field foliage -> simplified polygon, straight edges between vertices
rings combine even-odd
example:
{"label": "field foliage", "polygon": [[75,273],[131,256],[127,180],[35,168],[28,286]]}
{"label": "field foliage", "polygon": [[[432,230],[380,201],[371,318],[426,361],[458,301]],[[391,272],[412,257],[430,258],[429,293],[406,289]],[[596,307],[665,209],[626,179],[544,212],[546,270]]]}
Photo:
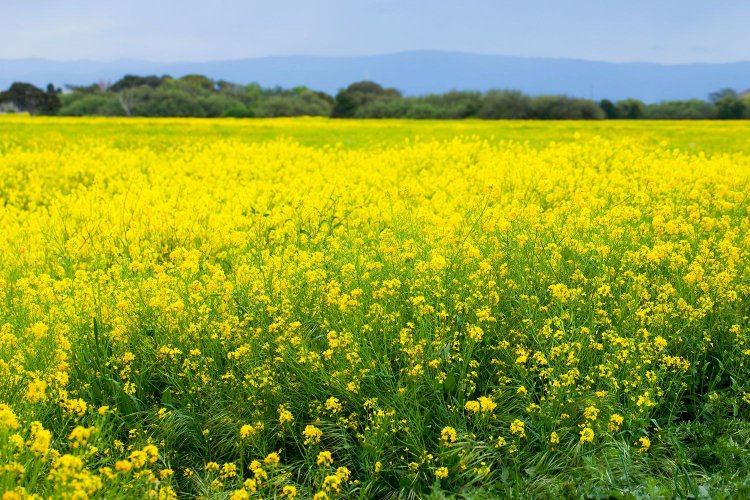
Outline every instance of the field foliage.
{"label": "field foliage", "polygon": [[750,496],[750,201],[750,125],[739,123],[528,123],[288,120],[249,121],[57,119],[10,117],[0,120],[0,485],[7,499],[33,495],[58,498],[289,497],[340,498],[658,496]]}

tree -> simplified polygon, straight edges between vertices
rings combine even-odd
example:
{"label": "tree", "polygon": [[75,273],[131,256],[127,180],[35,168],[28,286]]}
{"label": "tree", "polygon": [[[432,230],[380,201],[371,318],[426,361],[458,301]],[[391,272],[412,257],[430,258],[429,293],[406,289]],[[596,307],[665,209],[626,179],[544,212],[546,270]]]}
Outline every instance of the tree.
{"label": "tree", "polygon": [[165,76],[160,77],[153,75],[143,77],[135,75],[126,75],[116,82],[109,88],[111,91],[118,92],[127,89],[144,86],[155,88],[161,85],[169,77]]}
{"label": "tree", "polygon": [[104,88],[99,84],[83,85],[79,85],[65,84],[64,87],[69,91],[79,94],[92,94],[99,93],[104,91],[110,87]]}
{"label": "tree", "polygon": [[557,119],[561,120],[572,119],[601,119],[605,118],[605,113],[596,102],[585,99],[572,98],[567,96],[555,95],[543,95],[532,98],[531,105],[531,118],[542,119]]}
{"label": "tree", "polygon": [[645,110],[644,117],[650,119],[711,119],[716,118],[716,107],[710,103],[699,99],[684,101],[667,101],[648,105]]}
{"label": "tree", "polygon": [[172,116],[195,117],[205,117],[207,112],[196,97],[196,96],[180,88],[167,85],[163,85],[155,89],[150,89],[146,87],[142,87],[135,89],[138,93],[136,97],[136,101],[131,111],[132,115],[137,116],[148,116],[159,117]]}
{"label": "tree", "polygon": [[137,101],[136,100],[136,87],[129,87],[121,90],[116,93],[120,105],[126,116],[132,116],[132,110]]}
{"label": "tree", "polygon": [[59,89],[55,89],[52,84],[48,84],[46,92],[31,84],[20,82],[14,82],[7,91],[0,93],[0,103],[7,103],[11,104],[20,111],[32,114],[51,115],[57,114],[61,106],[61,102],[59,96]]}
{"label": "tree", "polygon": [[443,119],[459,119],[473,117],[477,116],[482,106],[482,94],[479,92],[461,91],[450,91],[443,94],[432,94],[422,97],[410,98],[401,100],[415,104],[419,104],[420,110],[410,110],[406,113],[408,117],[416,117],[423,116],[428,118]]}
{"label": "tree", "polygon": [[158,88],[166,81],[172,79],[166,75],[161,77],[153,75],[143,77],[136,75],[126,75],[111,86],[109,90],[115,93],[119,103],[125,115],[130,117],[133,113],[133,110],[150,90]]}
{"label": "tree", "polygon": [[620,111],[616,105],[612,101],[608,99],[602,99],[599,103],[600,108],[603,110],[607,119],[616,119],[620,118]]}
{"label": "tree", "polygon": [[644,117],[646,107],[643,102],[637,99],[630,98],[624,100],[618,101],[616,105],[617,107],[619,118],[628,119],[639,119]]}
{"label": "tree", "polygon": [[726,96],[721,98],[714,103],[717,111],[717,117],[721,119],[742,119],[745,113],[746,104],[738,98],[729,96]]}
{"label": "tree", "polygon": [[415,98],[408,98],[404,99],[387,99],[375,100],[356,108],[354,117],[361,118],[428,118],[432,117],[419,100]]}
{"label": "tree", "polygon": [[733,89],[729,88],[725,88],[718,91],[709,94],[709,102],[715,103],[720,100],[726,98],[737,99],[738,97],[737,92]]}
{"label": "tree", "polygon": [[271,95],[265,96],[260,100],[257,110],[257,116],[268,116],[272,117],[289,116],[330,116],[332,108],[330,97],[324,94],[328,99],[322,96],[320,93],[307,90],[301,93],[293,93],[290,95]]}
{"label": "tree", "polygon": [[335,98],[335,102],[332,114],[333,117],[355,117],[358,108],[373,102],[383,100],[383,101],[399,99],[401,96],[400,92],[395,89],[389,88],[384,88],[375,82],[369,81],[362,81],[351,84],[345,89],[338,92]]}
{"label": "tree", "polygon": [[482,100],[482,104],[478,114],[480,118],[491,119],[525,119],[530,117],[531,111],[531,100],[528,96],[517,90],[491,90],[486,93]]}
{"label": "tree", "polygon": [[95,93],[69,93],[62,96],[63,105],[58,114],[65,116],[90,116],[94,115],[105,116],[122,116],[124,112],[116,94],[109,92],[99,92]]}
{"label": "tree", "polygon": [[216,87],[219,93],[225,94],[236,95],[240,94],[243,90],[243,86],[221,79],[216,83]]}
{"label": "tree", "polygon": [[205,76],[196,74],[188,74],[176,80],[176,81],[181,88],[191,93],[195,93],[199,94],[204,93],[213,93],[217,91],[217,85],[210,79]]}
{"label": "tree", "polygon": [[733,89],[726,88],[710,94],[708,99],[715,105],[717,118],[724,119],[740,119],[744,116],[747,104],[739,98],[737,92]]}

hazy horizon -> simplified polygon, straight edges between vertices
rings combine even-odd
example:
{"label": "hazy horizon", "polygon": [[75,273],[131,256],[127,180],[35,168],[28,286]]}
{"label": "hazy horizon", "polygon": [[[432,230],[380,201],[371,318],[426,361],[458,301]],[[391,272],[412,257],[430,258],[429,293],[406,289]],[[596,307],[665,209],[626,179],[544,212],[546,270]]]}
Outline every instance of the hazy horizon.
{"label": "hazy horizon", "polygon": [[638,64],[662,66],[721,65],[750,62],[750,53],[746,58],[719,62],[701,61],[665,63],[645,60],[619,61],[592,58],[541,56],[526,56],[507,53],[477,52],[459,50],[413,49],[388,52],[382,52],[359,54],[337,54],[333,55],[321,54],[292,53],[288,54],[273,54],[258,56],[205,59],[157,59],[130,57],[107,58],[59,58],[35,56],[29,57],[0,57],[0,60],[13,61],[36,60],[58,63],[69,63],[84,62],[108,64],[126,62],[139,62],[159,64],[186,64],[219,63],[261,59],[284,58],[313,58],[330,59],[378,57],[402,54],[421,53],[436,53],[466,55],[495,56],[504,58],[563,60],[593,62],[617,65]]}
{"label": "hazy horizon", "polygon": [[536,0],[520,4],[514,2],[478,0],[456,3],[443,0],[429,1],[364,0],[356,3],[339,0],[324,0],[313,4],[296,0],[279,1],[271,4],[225,0],[208,5],[194,0],[151,2],[135,0],[123,6],[88,0],[73,0],[64,4],[48,0],[4,5],[4,21],[0,36],[0,59],[35,59],[108,62],[131,60],[155,62],[213,62],[281,56],[356,57],[416,51],[439,51],[519,57],[584,60],[617,63],[631,62],[664,64],[725,63],[749,60],[750,33],[744,28],[750,16],[750,3],[728,0],[707,3],[694,0],[653,2],[637,0],[626,3],[579,0],[562,3]]}

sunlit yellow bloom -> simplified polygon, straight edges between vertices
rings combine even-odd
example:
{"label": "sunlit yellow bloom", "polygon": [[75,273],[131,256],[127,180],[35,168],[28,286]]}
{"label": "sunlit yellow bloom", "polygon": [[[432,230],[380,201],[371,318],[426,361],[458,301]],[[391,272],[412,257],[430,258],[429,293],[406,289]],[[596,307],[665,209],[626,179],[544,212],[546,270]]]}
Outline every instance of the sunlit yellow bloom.
{"label": "sunlit yellow bloom", "polygon": [[278,407],[279,424],[282,425],[293,422],[294,418],[292,414],[283,404]]}
{"label": "sunlit yellow bloom", "polygon": [[331,453],[328,451],[321,451],[318,455],[316,461],[317,465],[322,466],[329,466],[333,464],[333,459]]}
{"label": "sunlit yellow bloom", "polygon": [[457,438],[457,432],[455,428],[447,426],[442,429],[441,434],[441,439],[444,443],[448,444],[456,442]]}
{"label": "sunlit yellow bloom", "polygon": [[8,428],[12,430],[18,429],[19,425],[16,416],[6,404],[0,403],[0,427]]}
{"label": "sunlit yellow bloom", "polygon": [[307,425],[304,431],[303,430],[303,435],[305,438],[304,444],[307,445],[315,444],[319,443],[321,438],[323,434],[320,429],[313,425]]}
{"label": "sunlit yellow bloom", "polygon": [[639,446],[639,450],[641,453],[645,453],[650,448],[651,444],[651,442],[649,438],[644,436],[639,438],[637,443],[635,444]]}
{"label": "sunlit yellow bloom", "polygon": [[482,397],[477,398],[481,406],[481,411],[486,412],[492,412],[498,405],[490,398],[482,396]]}
{"label": "sunlit yellow bloom", "polygon": [[48,453],[52,437],[52,435],[50,431],[43,428],[42,424],[39,422],[32,422],[30,426],[31,434],[29,448],[35,454],[43,456]]}
{"label": "sunlit yellow bloom", "polygon": [[510,430],[511,434],[518,435],[519,438],[526,438],[525,429],[525,423],[519,419],[515,419],[510,426]]}
{"label": "sunlit yellow bloom", "polygon": [[624,420],[624,419],[621,415],[617,414],[612,414],[608,425],[608,429],[613,432],[615,432],[619,430]]}
{"label": "sunlit yellow bloom", "polygon": [[550,444],[554,446],[555,445],[559,444],[560,440],[558,435],[557,433],[553,431],[550,435],[549,440]]}
{"label": "sunlit yellow bloom", "polygon": [[47,383],[40,380],[36,380],[29,382],[28,389],[26,395],[26,399],[31,402],[34,403],[44,400],[46,397],[46,393]]}
{"label": "sunlit yellow bloom", "polygon": [[592,428],[587,426],[582,428],[580,432],[580,442],[583,443],[589,443],[593,442],[594,438],[594,432]]}
{"label": "sunlit yellow bloom", "polygon": [[587,420],[594,421],[596,420],[600,412],[600,410],[594,406],[590,406],[584,409],[584,416]]}
{"label": "sunlit yellow bloom", "polygon": [[466,410],[475,413],[479,412],[481,407],[480,403],[477,401],[472,400],[472,401],[467,401],[464,407]]}
{"label": "sunlit yellow bloom", "polygon": [[246,424],[241,427],[240,432],[240,437],[243,439],[248,439],[255,435],[256,434],[256,430],[254,426],[247,424]]}

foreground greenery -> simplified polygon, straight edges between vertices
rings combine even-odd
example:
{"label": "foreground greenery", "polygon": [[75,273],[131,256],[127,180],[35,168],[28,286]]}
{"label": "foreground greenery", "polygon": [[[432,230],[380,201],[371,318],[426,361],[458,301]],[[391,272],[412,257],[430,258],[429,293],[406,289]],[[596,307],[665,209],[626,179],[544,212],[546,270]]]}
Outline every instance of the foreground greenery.
{"label": "foreground greenery", "polygon": [[734,90],[726,89],[710,94],[708,101],[697,99],[646,104],[636,99],[625,99],[615,103],[607,99],[599,101],[556,95],[529,96],[515,90],[492,90],[487,92],[455,91],[434,95],[404,97],[397,89],[380,87],[377,83],[366,81],[354,83],[332,96],[303,87],[290,88],[263,88],[256,84],[242,85],[221,80],[217,82],[200,75],[188,75],[180,78],[128,75],[111,85],[104,82],[87,86],[71,86],[65,94],[51,85],[44,91],[26,83],[15,82],[6,92],[0,92],[0,110],[46,115],[83,116],[88,115],[166,117],[236,117],[330,116],[340,118],[481,119],[565,119],[575,120],[612,119],[750,119],[750,94],[741,97]]}
{"label": "foreground greenery", "polygon": [[127,120],[6,117],[0,120],[0,371],[0,489],[8,496],[139,498],[148,496],[373,498],[394,497],[742,497],[750,495],[750,318],[750,217],[750,153],[746,123],[526,123],[297,120]]}

